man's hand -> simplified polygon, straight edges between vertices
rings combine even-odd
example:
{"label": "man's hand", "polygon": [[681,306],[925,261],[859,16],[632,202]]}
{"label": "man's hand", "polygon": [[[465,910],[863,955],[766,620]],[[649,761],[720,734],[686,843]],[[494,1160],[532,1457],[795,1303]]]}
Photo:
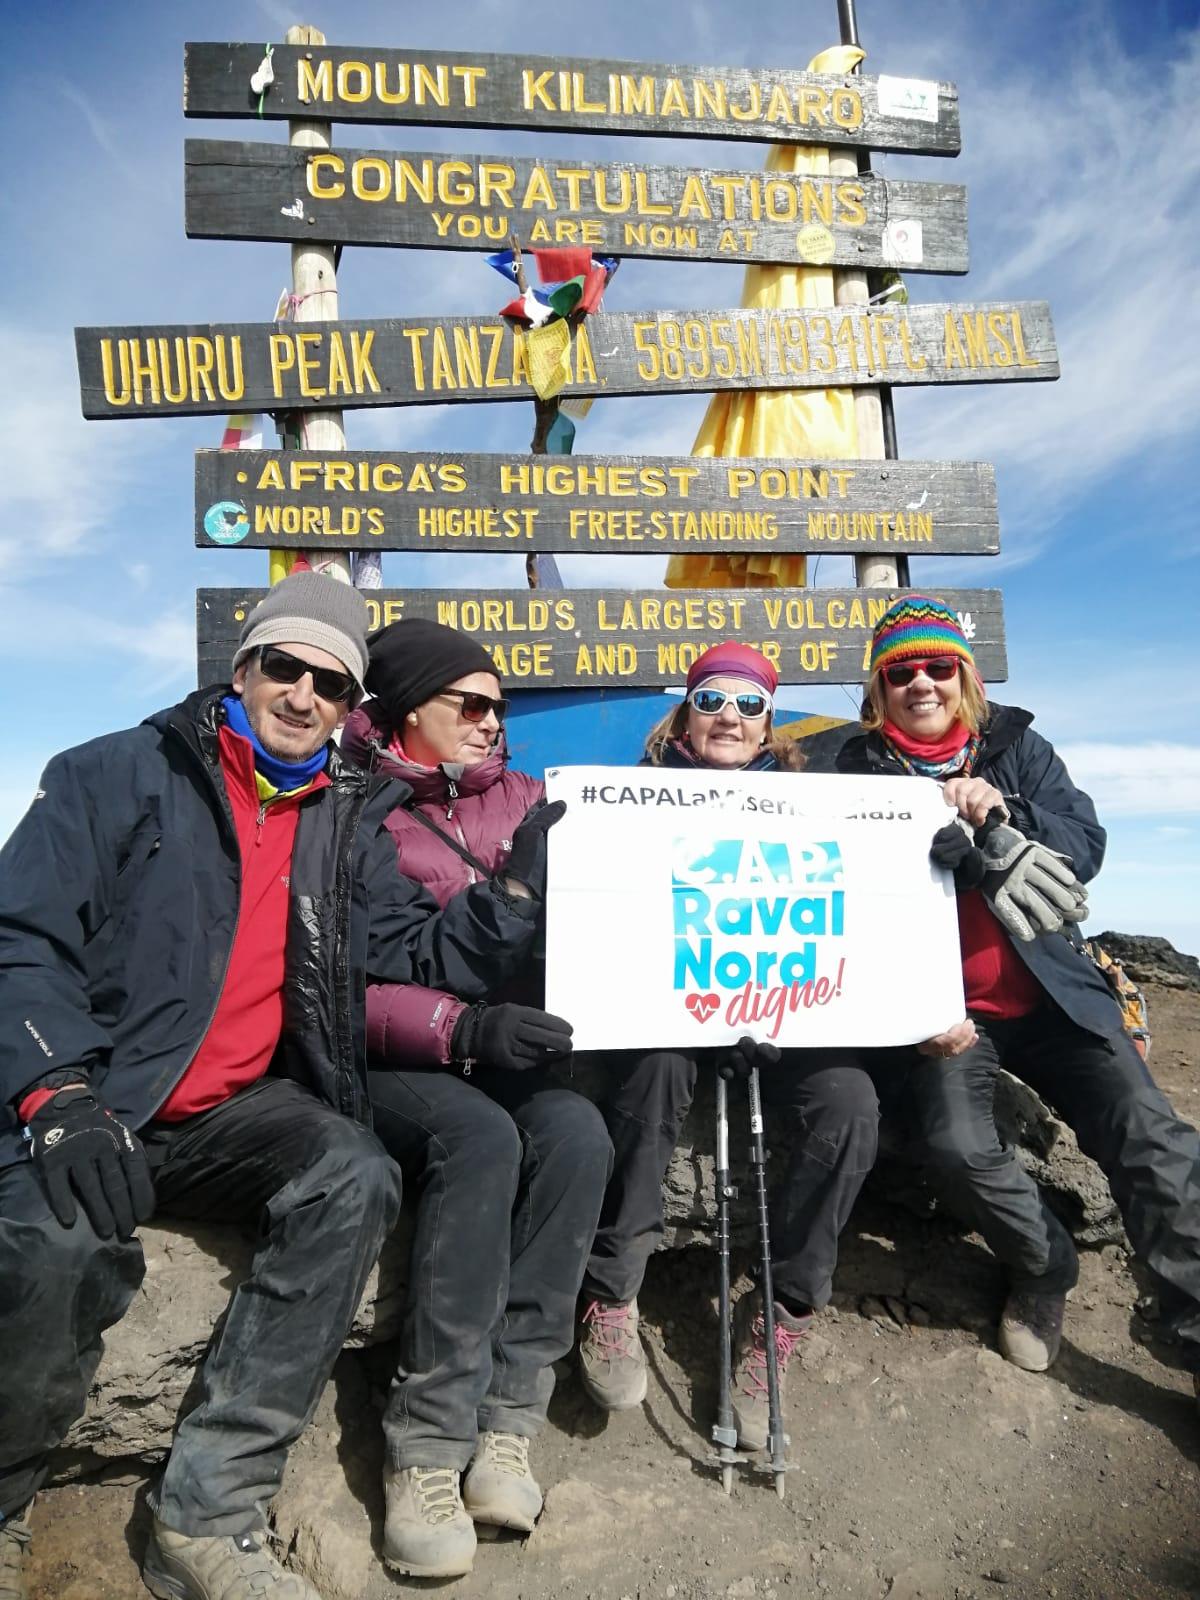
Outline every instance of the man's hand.
{"label": "man's hand", "polygon": [[1000,922],[1013,937],[1027,943],[1041,935],[1060,931],[1066,923],[1078,923],[1087,917],[1087,891],[1075,876],[1068,858],[1031,840],[993,812],[976,835],[984,864],[983,892]]}
{"label": "man's hand", "polygon": [[99,1104],[89,1087],[63,1087],[33,1114],[28,1123],[31,1157],[55,1216],[62,1226],[69,1227],[76,1221],[78,1200],[96,1233],[103,1238],[130,1238],[138,1223],[148,1220],[154,1211],[155,1197],[148,1163],[141,1142],[107,1109]]}
{"label": "man's hand", "polygon": [[743,1035],[718,1063],[718,1072],[724,1079],[748,1078],[752,1070],[772,1067],[781,1060],[781,1051],[774,1044],[756,1041],[752,1036]]}
{"label": "man's hand", "polygon": [[931,1058],[950,1059],[965,1053],[978,1043],[978,1034],[974,1022],[968,1018],[947,1030],[924,1041],[916,1046],[918,1053]]}
{"label": "man's hand", "polygon": [[565,815],[566,802],[558,801],[551,804],[539,800],[530,808],[514,832],[512,848],[509,858],[499,875],[501,883],[512,892],[541,901],[545,898],[547,867],[547,831]]}
{"label": "man's hand", "polygon": [[506,1002],[497,1006],[476,1005],[463,1012],[455,1026],[451,1047],[451,1058],[464,1064],[478,1061],[482,1066],[513,1070],[522,1070],[547,1065],[570,1054],[573,1028],[566,1020],[539,1009]]}

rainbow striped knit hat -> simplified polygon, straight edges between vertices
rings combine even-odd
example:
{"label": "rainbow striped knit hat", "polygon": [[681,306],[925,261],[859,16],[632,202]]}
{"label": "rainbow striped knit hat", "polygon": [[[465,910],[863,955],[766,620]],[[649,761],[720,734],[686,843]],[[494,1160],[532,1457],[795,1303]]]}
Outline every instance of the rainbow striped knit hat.
{"label": "rainbow striped knit hat", "polygon": [[955,613],[938,599],[918,594],[908,594],[892,603],[876,625],[873,636],[870,660],[870,674],[872,678],[886,667],[905,660],[955,656],[963,660],[980,680],[971,648]]}

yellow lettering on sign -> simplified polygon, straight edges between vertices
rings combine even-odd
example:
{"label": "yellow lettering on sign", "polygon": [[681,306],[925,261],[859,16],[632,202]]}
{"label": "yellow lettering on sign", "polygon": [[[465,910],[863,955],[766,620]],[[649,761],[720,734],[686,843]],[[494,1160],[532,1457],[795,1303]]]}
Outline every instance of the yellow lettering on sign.
{"label": "yellow lettering on sign", "polygon": [[344,173],[345,165],[341,157],[331,152],[315,152],[309,157],[306,168],[306,180],[308,193],[314,198],[323,199],[339,199],[345,195],[345,185],[342,181],[326,184],[322,182],[323,174],[328,173],[339,176]]}

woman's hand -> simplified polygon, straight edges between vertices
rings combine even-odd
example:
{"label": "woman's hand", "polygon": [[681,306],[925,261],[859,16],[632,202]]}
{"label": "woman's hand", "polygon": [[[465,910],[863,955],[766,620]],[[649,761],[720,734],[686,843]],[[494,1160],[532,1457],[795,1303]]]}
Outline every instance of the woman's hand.
{"label": "woman's hand", "polygon": [[1004,799],[999,790],[982,778],[958,777],[949,780],[943,785],[942,792],[945,803],[955,808],[958,814],[977,827],[982,825],[992,808],[999,808],[1007,821],[1009,814]]}
{"label": "woman's hand", "polygon": [[968,1018],[945,1031],[917,1045],[917,1052],[929,1058],[951,1059],[968,1051],[979,1041],[975,1023]]}

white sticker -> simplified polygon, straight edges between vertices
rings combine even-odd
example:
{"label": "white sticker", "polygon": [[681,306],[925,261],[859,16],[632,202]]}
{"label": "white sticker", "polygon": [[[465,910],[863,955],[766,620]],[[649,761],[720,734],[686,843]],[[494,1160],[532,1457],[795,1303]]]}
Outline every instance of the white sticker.
{"label": "white sticker", "polygon": [[304,216],[304,204],[302,198],[296,198],[293,202],[291,206],[280,208],[280,214],[286,217],[303,220]]}
{"label": "white sticker", "polygon": [[917,266],[923,261],[923,226],[920,220],[890,219],[885,225],[882,237],[882,252],[885,263],[892,266]]}
{"label": "white sticker", "polygon": [[938,84],[934,81],[909,79],[882,75],[877,80],[878,107],[881,114],[933,123],[938,122],[939,112]]}

